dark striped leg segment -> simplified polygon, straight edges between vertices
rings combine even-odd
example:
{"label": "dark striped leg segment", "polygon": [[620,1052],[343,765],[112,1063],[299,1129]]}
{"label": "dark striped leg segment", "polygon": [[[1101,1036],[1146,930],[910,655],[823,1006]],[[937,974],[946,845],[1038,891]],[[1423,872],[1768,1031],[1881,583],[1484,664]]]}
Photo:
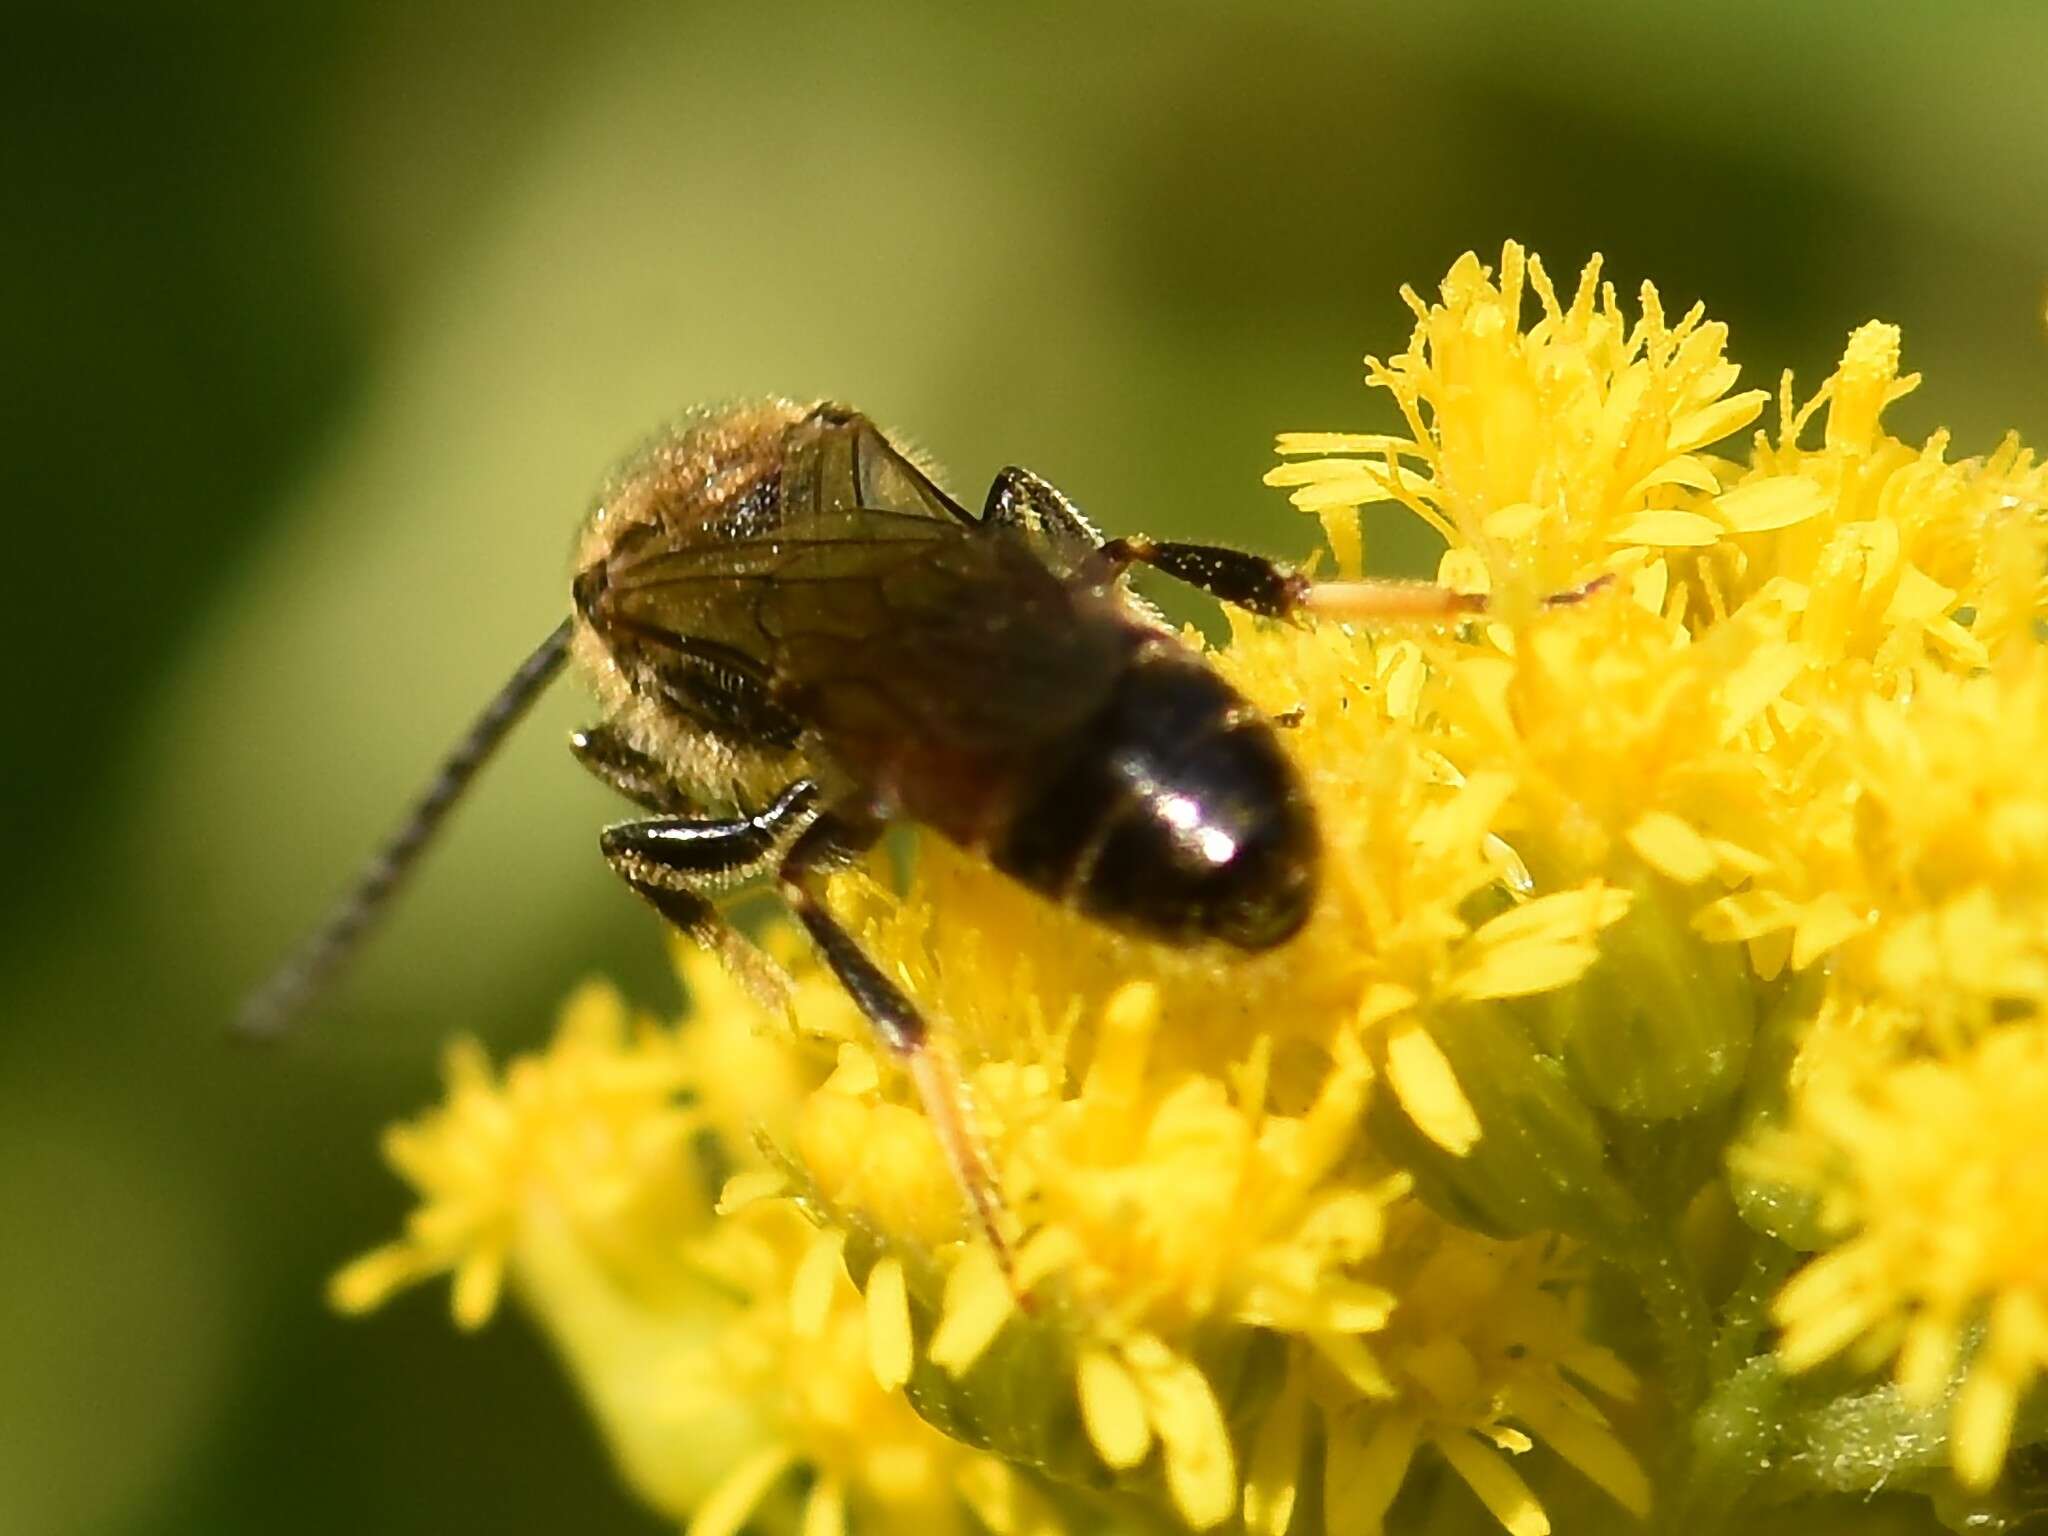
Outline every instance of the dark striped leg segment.
{"label": "dark striped leg segment", "polygon": [[722,917],[710,896],[770,871],[815,815],[819,791],[809,780],[800,780],[787,787],[767,808],[755,814],[723,819],[668,816],[612,825],[601,832],[600,847],[612,869],[670,923],[721,957],[733,974],[765,1008],[787,1013],[790,984],[779,968]]}
{"label": "dark striped leg segment", "polygon": [[[1311,613],[1339,620],[1447,620],[1487,610],[1484,594],[1458,592],[1435,583],[1373,579],[1316,581],[1294,567],[1246,552],[1210,545],[1154,540],[1140,535],[1112,539],[1099,548],[1093,560],[1102,580],[1110,580],[1133,564],[1144,564],[1230,604],[1263,616],[1284,618]],[[1546,598],[1546,607],[1579,602],[1608,585],[1612,577],[1603,575],[1584,585]]]}

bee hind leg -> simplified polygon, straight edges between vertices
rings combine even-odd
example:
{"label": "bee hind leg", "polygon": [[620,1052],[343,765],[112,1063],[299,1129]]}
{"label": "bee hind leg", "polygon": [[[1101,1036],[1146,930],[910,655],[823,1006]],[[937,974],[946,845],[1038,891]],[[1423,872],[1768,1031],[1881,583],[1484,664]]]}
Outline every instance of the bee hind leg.
{"label": "bee hind leg", "polygon": [[1041,476],[1015,465],[998,472],[991,485],[982,511],[982,526],[1017,530],[1040,547],[1061,571],[1073,572],[1095,555],[1103,540],[1070,497]]}
{"label": "bee hind leg", "polygon": [[[1218,546],[1126,536],[1103,543],[1093,558],[1093,573],[1106,582],[1133,564],[1144,564],[1230,604],[1262,616],[1283,618],[1312,614],[1342,620],[1443,620],[1486,611],[1486,595],[1460,592],[1432,582],[1365,579],[1318,582],[1295,567],[1254,554]],[[1546,597],[1546,607],[1579,602],[1609,584],[1611,577],[1604,575],[1576,588]]]}
{"label": "bee hind leg", "polygon": [[783,896],[825,961],[870,1024],[883,1047],[906,1069],[957,1182],[1006,1275],[1013,1273],[1011,1249],[1003,1228],[1004,1208],[993,1172],[974,1128],[969,1093],[957,1063],[943,1041],[932,1037],[920,1012],[901,988],[882,971],[826,907],[821,888],[823,874],[871,848],[883,829],[880,820],[859,812],[842,809],[823,812],[794,842],[781,862],[778,878]]}

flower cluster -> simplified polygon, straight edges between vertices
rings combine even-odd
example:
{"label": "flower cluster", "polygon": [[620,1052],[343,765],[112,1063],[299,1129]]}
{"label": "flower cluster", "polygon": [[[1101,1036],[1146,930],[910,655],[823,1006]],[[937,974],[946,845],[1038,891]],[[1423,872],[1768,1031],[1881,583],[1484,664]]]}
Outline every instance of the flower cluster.
{"label": "flower cluster", "polygon": [[828,976],[785,931],[767,937],[795,980],[790,1018],[766,1018],[711,958],[680,956],[691,1004],[679,1024],[636,1022],[601,988],[572,999],[554,1045],[497,1077],[466,1047],[452,1054],[448,1103],[388,1137],[387,1156],[423,1200],[402,1238],[342,1271],[334,1298],[353,1311],[426,1274],[452,1272],[458,1322],[480,1324],[506,1281],[562,1352],[635,1488],[702,1536],[739,1529],[1245,1530],[1259,1536],[1413,1529],[1605,1529],[1622,1513],[1700,1525],[1790,1503],[1823,1520],[1878,1488],[1921,1491],[1952,1511],[2017,1506],[2009,1450],[2048,1438],[2026,1395],[2048,1360],[2048,1006],[2048,473],[2013,441],[1975,459],[1889,437],[1881,413],[1910,389],[1895,328],[1866,324],[1815,394],[1778,390],[1775,430],[1735,443],[1766,411],[1698,307],[1673,321],[1647,284],[1632,319],[1592,264],[1568,302],[1513,244],[1495,270],[1462,258],[1398,355],[1366,366],[1398,410],[1397,431],[1287,433],[1269,481],[1320,519],[1342,571],[1357,574],[1378,515],[1418,516],[1445,539],[1439,582],[1487,600],[1456,625],[1234,624],[1213,663],[1284,732],[1319,816],[1323,889],[1300,937],[1262,957],[1166,949],[1109,934],[931,840],[900,891],[873,869],[836,877],[834,910],[934,1022],[1003,1204],[1004,1253],[972,1217],[914,1087]]}

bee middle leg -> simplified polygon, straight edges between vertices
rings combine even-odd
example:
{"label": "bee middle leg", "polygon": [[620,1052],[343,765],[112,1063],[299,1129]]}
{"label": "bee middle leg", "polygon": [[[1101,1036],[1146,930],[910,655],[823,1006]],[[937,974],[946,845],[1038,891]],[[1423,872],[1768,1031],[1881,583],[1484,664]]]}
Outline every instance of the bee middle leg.
{"label": "bee middle leg", "polygon": [[[1247,552],[1204,544],[1154,540],[1144,536],[1125,536],[1103,543],[1093,557],[1095,568],[1105,581],[1133,564],[1146,565],[1233,605],[1262,616],[1286,618],[1309,613],[1340,619],[1400,619],[1441,620],[1482,612],[1488,607],[1485,594],[1459,592],[1432,582],[1369,579],[1317,581],[1291,565]],[[1604,575],[1577,588],[1545,598],[1546,607],[1578,602],[1609,584],[1611,577]]]}
{"label": "bee middle leg", "polygon": [[1008,466],[996,475],[987,494],[981,520],[983,526],[1016,529],[1041,546],[1062,571],[1073,572],[1095,555],[1103,540],[1072,499],[1043,477],[1018,466]]}
{"label": "bee middle leg", "polygon": [[671,815],[607,826],[600,835],[600,849],[615,872],[672,925],[721,958],[731,975],[767,1010],[788,1015],[791,987],[783,970],[725,919],[710,897],[770,870],[816,814],[818,791],[809,780],[798,780],[782,791],[771,805],[758,813],[723,819]]}
{"label": "bee middle leg", "polygon": [[778,878],[782,894],[820,954],[870,1024],[882,1045],[906,1070],[957,1182],[1005,1272],[1011,1271],[1011,1251],[1002,1226],[1003,1206],[995,1179],[972,1125],[968,1092],[954,1059],[941,1041],[933,1038],[916,1006],[829,911],[823,893],[823,875],[871,848],[883,830],[879,818],[844,807],[824,812],[792,843],[782,861]]}
{"label": "bee middle leg", "polygon": [[1431,583],[1391,581],[1316,582],[1292,566],[1265,557],[1219,546],[1129,536],[1104,541],[1064,492],[1031,471],[1012,466],[999,473],[990,489],[981,519],[985,525],[1018,529],[1037,542],[1063,572],[1107,581],[1134,564],[1144,564],[1233,605],[1268,617],[1289,617],[1308,610],[1348,618],[1448,618],[1484,609],[1484,596],[1459,593]]}

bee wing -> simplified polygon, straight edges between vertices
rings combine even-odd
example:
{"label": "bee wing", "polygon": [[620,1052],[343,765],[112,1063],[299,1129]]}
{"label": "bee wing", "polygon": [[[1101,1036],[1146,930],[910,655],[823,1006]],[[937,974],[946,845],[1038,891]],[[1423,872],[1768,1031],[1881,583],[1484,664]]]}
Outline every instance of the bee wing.
{"label": "bee wing", "polygon": [[750,659],[773,696],[839,750],[874,766],[908,742],[964,759],[1001,754],[1064,736],[1098,707],[1117,674],[1124,632],[1111,625],[1076,623],[1077,596],[1016,528],[981,525],[859,413],[819,416],[816,433],[792,449],[782,468],[775,511],[744,529],[675,546],[650,545],[611,565],[609,600],[641,630],[715,644]]}
{"label": "bee wing", "polygon": [[1006,536],[969,536],[934,545],[875,574],[869,593],[829,612],[792,590],[780,594],[770,621],[779,626],[779,668],[805,699],[804,713],[841,740],[861,735],[882,753],[891,730],[910,730],[929,743],[971,754],[1002,754],[1041,740],[1062,739],[1098,709],[1119,672],[1125,634],[1103,625],[1077,622],[1077,597],[1022,541]]}
{"label": "bee wing", "polygon": [[764,576],[801,581],[813,565],[839,558],[828,552],[857,546],[942,539],[980,524],[861,414],[850,411],[838,416],[814,416],[806,433],[790,445],[765,508],[746,497],[727,517],[707,520],[681,542],[650,540],[609,560],[609,581],[651,587],[697,575]]}
{"label": "bee wing", "polygon": [[892,513],[911,518],[930,519],[947,526],[974,525],[976,520],[882,434],[866,416],[853,412],[822,423],[816,435],[785,464],[781,490],[786,524],[854,510]]}
{"label": "bee wing", "polygon": [[709,593],[768,583],[798,585],[877,575],[962,536],[960,527],[919,514],[852,506],[818,512],[745,535],[708,538],[679,545],[651,545],[608,564],[607,585],[615,596],[642,597],[668,592],[683,600],[700,601]]}
{"label": "bee wing", "polygon": [[914,738],[970,755],[1001,752],[1066,733],[1099,706],[1116,674],[1123,641],[1113,627],[1075,622],[1077,597],[1020,537],[891,509],[856,507],[818,515],[765,536],[643,557],[612,577],[610,600],[640,629],[718,643],[751,658],[776,696],[806,722],[844,747]]}

